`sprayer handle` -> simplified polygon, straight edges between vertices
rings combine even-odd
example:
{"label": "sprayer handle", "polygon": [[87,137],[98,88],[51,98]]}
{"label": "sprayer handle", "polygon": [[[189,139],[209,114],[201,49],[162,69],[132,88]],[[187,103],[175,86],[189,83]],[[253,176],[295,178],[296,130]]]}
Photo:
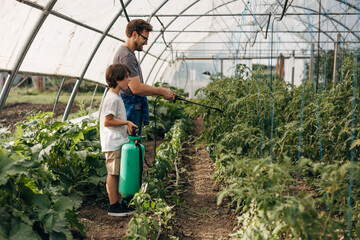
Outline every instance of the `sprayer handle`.
{"label": "sprayer handle", "polygon": [[131,136],[137,136],[137,130],[136,132],[137,128],[136,127],[132,127],[132,132]]}
{"label": "sprayer handle", "polygon": [[175,103],[177,99],[178,100],[182,100],[182,98],[177,95],[176,94],[173,102]]}

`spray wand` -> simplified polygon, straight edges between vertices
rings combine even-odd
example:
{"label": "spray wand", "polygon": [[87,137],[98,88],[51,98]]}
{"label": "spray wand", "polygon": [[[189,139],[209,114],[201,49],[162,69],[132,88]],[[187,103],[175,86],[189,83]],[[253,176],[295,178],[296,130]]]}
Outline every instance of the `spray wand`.
{"label": "spray wand", "polygon": [[[194,104],[207,108],[213,109],[219,111],[220,113],[224,113],[223,112],[221,109],[213,107],[208,106],[194,102],[191,101],[181,97],[177,95],[176,94],[173,102],[174,102],[175,104],[176,100],[183,101],[193,104]],[[156,103],[157,99],[161,96],[157,96],[154,102],[154,120],[155,124],[154,133],[154,160],[155,162],[156,154]],[[148,166],[150,167],[148,163],[145,161]]]}
{"label": "spray wand", "polygon": [[175,95],[174,103],[177,100],[184,101],[189,103],[194,104],[207,108],[213,109],[219,111],[220,113],[224,113],[223,112],[221,109],[213,107],[208,106],[194,102],[181,97],[177,95]]}

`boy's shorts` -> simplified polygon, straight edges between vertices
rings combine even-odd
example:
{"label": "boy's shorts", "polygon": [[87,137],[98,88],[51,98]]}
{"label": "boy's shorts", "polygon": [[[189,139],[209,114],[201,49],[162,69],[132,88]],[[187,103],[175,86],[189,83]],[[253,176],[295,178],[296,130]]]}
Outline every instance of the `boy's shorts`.
{"label": "boy's shorts", "polygon": [[109,152],[105,152],[106,163],[107,173],[111,175],[119,175],[120,171],[121,153],[121,149],[120,149],[113,151]]}

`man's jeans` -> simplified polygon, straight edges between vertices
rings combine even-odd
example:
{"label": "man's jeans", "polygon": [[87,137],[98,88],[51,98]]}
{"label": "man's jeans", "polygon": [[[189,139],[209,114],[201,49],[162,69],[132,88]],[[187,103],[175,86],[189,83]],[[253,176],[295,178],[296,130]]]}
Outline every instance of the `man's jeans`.
{"label": "man's jeans", "polygon": [[141,110],[134,110],[134,121],[133,123],[138,126],[139,131],[137,133],[138,136],[141,136],[142,130],[142,125]]}

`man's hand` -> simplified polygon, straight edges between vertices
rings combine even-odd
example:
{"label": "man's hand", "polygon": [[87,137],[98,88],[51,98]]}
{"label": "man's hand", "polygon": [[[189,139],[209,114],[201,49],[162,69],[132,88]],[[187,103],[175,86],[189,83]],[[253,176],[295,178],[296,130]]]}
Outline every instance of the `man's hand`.
{"label": "man's hand", "polygon": [[175,93],[168,89],[164,88],[163,89],[163,94],[162,94],[165,99],[167,100],[174,101],[175,99]]}
{"label": "man's hand", "polygon": [[138,131],[138,126],[133,123],[130,121],[128,121],[127,126],[127,131],[130,136],[132,133],[132,129],[133,127],[137,128]]}

